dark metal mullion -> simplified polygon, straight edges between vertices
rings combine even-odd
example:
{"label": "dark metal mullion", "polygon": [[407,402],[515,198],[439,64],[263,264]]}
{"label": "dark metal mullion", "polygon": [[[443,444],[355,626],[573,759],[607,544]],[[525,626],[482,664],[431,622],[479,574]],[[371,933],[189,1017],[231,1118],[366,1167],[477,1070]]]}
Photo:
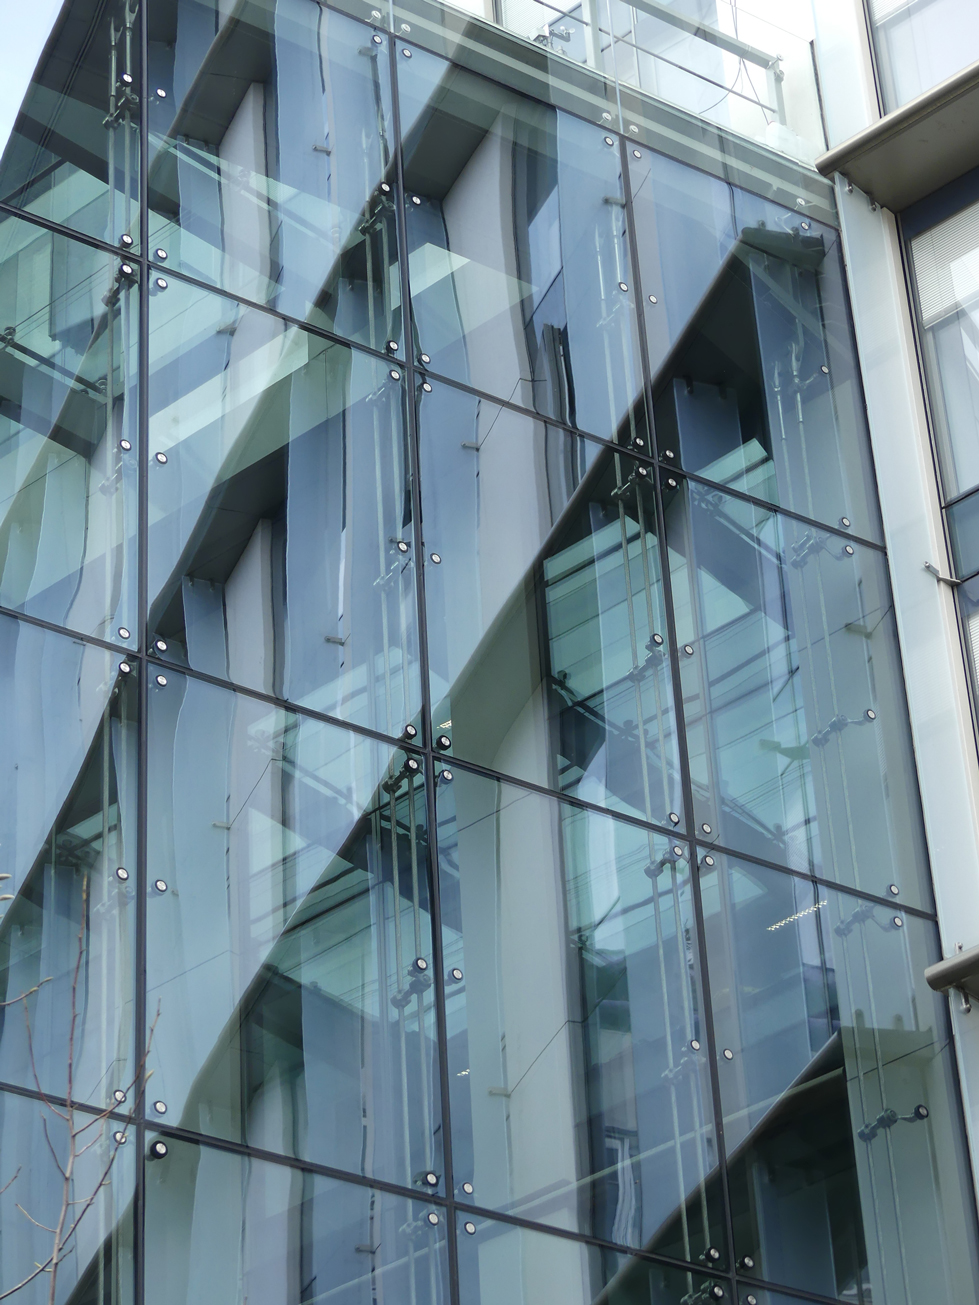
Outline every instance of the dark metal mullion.
{"label": "dark metal mullion", "polygon": [[[708,1059],[714,1131],[729,1263],[728,1272],[733,1275],[735,1300],[738,1292],[733,1215],[729,1189],[723,1113],[707,958],[706,934],[700,884],[698,846],[695,840],[695,812],[685,722],[678,642],[676,627],[662,482],[663,469],[660,464],[653,416],[652,387],[638,246],[636,238],[627,140],[620,137],[620,158],[630,254],[639,321],[639,343],[650,450],[654,456],[653,471],[657,519],[656,523],[667,628],[667,640],[672,680],[674,712],[687,841],[697,942],[700,997]],[[708,1226],[704,1231],[705,1240],[710,1239]]]}
{"label": "dark metal mullion", "polygon": [[413,323],[408,268],[408,239],[397,66],[399,43],[394,34],[385,34],[389,52],[396,187],[394,202],[398,232],[402,335],[411,499],[420,682],[422,711],[420,723],[425,772],[425,790],[428,836],[429,899],[435,981],[434,985],[445,1200],[447,1269],[450,1305],[460,1305],[454,1174],[452,1150],[447,1034],[439,877],[436,755],[433,746],[433,722],[429,670],[424,537],[422,516],[421,471],[418,402],[420,378],[416,372]]}
{"label": "dark metal mullion", "polygon": [[137,383],[137,610],[137,654],[136,658],[138,701],[137,811],[135,1028],[134,1037],[138,1076],[134,1086],[135,1140],[137,1151],[133,1215],[134,1285],[134,1305],[143,1305],[145,1294],[145,1174],[146,1128],[145,1124],[147,960],[146,931],[148,816],[148,747],[147,726],[149,665],[146,658],[148,602],[148,444],[149,405],[148,396],[149,275],[148,256],[149,230],[148,194],[149,138],[148,109],[148,26],[147,7],[151,0],[143,0],[139,7],[139,209]]}

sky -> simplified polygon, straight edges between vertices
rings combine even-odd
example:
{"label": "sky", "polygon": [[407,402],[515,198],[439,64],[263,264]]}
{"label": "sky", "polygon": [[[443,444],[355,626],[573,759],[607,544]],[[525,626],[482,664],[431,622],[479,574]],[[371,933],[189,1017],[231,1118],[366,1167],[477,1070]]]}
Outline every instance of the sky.
{"label": "sky", "polygon": [[62,0],[0,0],[0,154],[5,148],[15,119],[40,55],[62,5]]}

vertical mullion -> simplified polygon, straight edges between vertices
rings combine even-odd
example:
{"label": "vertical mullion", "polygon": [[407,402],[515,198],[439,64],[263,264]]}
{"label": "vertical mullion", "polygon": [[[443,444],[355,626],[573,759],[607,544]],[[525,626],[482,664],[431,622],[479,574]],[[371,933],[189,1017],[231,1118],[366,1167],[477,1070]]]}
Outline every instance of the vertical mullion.
{"label": "vertical mullion", "polygon": [[411,311],[404,175],[397,67],[399,44],[393,33],[388,33],[396,184],[394,202],[398,232],[400,283],[402,306],[402,340],[405,363],[405,401],[409,451],[409,469],[413,526],[419,666],[422,709],[420,725],[424,758],[429,857],[429,894],[435,979],[434,985],[444,1171],[446,1234],[450,1305],[459,1305],[455,1189],[452,1155],[447,1040],[438,859],[437,760],[433,745],[432,712],[429,670],[424,541],[420,477],[421,467],[417,388],[420,383],[414,360],[414,332]]}
{"label": "vertical mullion", "polygon": [[148,255],[149,231],[148,198],[148,33],[147,0],[142,0],[139,9],[139,186],[139,239],[137,405],[137,467],[138,481],[137,504],[137,638],[138,706],[136,914],[135,1041],[137,1080],[134,1086],[135,1133],[137,1150],[133,1217],[134,1221],[134,1305],[143,1305],[145,1290],[145,1156],[146,956],[146,919],[148,818],[147,657],[148,569],[147,565],[148,447],[149,404],[148,399]]}
{"label": "vertical mullion", "polygon": [[662,469],[653,418],[652,385],[645,322],[644,305],[628,155],[629,140],[620,137],[620,155],[633,282],[639,311],[639,343],[647,424],[653,468],[661,574],[664,588],[669,656],[673,687],[673,697],[687,842],[690,850],[690,877],[698,950],[698,964],[713,1113],[725,1231],[730,1260],[726,1273],[734,1275],[734,1296],[737,1300],[736,1258],[732,1209],[730,1200],[722,1103],[707,961],[706,933],[700,883],[700,867],[686,729],[662,484]]}

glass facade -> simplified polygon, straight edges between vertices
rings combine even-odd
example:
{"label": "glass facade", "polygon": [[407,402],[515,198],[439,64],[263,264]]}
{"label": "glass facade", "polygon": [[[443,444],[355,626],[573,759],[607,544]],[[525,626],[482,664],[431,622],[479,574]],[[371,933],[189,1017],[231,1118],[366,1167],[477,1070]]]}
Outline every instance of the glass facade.
{"label": "glass facade", "polygon": [[59,1305],[340,1301],[356,1305],[699,1305],[700,1301],[960,1305],[975,1283],[974,1213],[946,1004],[922,979],[939,946],[880,518],[834,215],[814,176],[773,154],[720,152],[706,103],[681,98],[695,45],[745,61],[746,28],[727,35],[720,5],[550,11],[354,11],[306,0],[148,0],[91,6],[71,0],[59,14],[0,160],[0,1030],[0,1294]]}

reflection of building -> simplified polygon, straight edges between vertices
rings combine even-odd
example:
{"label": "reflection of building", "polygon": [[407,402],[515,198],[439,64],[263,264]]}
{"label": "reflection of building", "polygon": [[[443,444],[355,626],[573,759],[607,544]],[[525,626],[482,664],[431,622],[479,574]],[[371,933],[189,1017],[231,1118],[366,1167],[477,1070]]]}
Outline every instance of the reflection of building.
{"label": "reflection of building", "polygon": [[[865,134],[842,84],[846,25],[816,16],[828,145],[822,136],[807,27],[782,5],[595,0],[568,10],[534,0],[384,10],[303,0],[68,0],[52,26],[0,160],[0,874],[0,1294],[66,1302],[345,1301],[449,1305],[828,1301],[956,1305],[976,1295],[971,1017],[924,983],[925,965],[974,939],[977,759],[950,596],[911,547],[943,571],[935,511],[908,468],[924,464],[897,227],[859,195],[863,167],[883,177],[900,114]],[[902,218],[930,378],[949,529],[970,631],[972,184],[954,171]],[[900,59],[899,7],[876,9],[881,75]]]}

